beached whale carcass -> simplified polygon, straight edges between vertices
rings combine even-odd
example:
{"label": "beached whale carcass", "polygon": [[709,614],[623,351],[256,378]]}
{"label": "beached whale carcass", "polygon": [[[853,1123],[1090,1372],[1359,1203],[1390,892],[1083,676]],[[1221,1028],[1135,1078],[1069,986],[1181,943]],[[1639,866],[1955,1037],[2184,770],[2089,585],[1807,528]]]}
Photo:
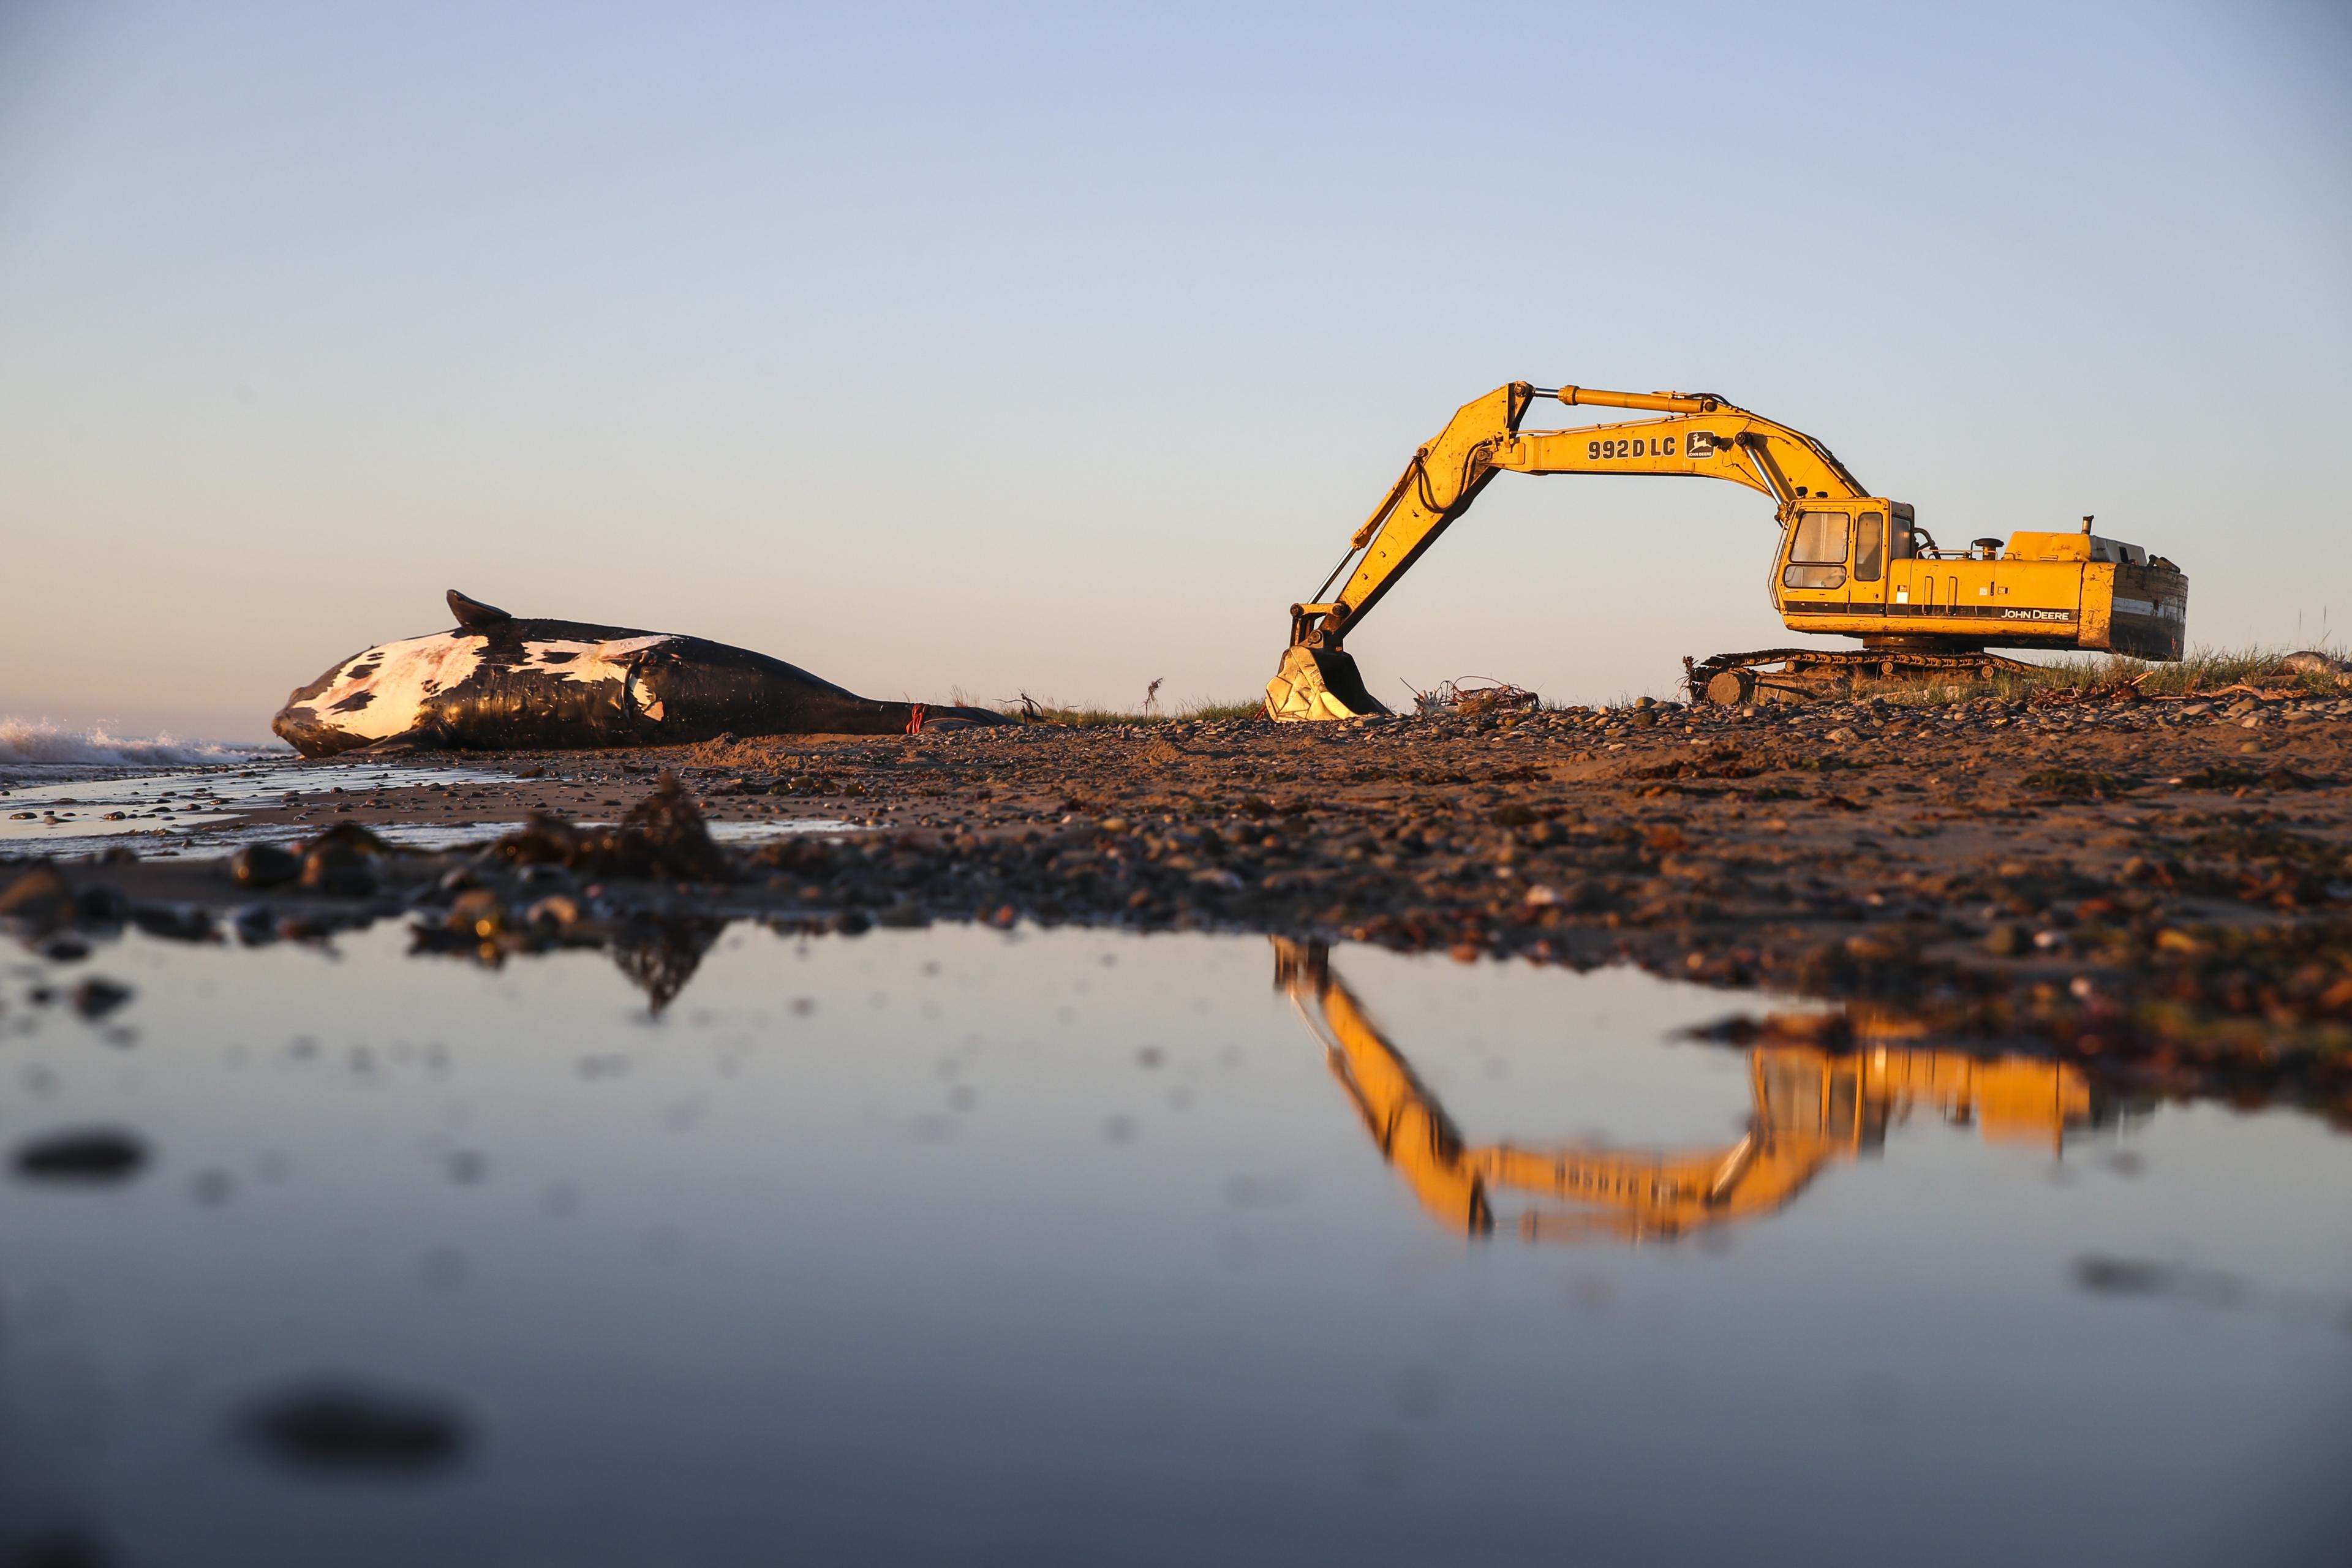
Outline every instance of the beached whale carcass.
{"label": "beached whale carcass", "polygon": [[376,646],[341,662],[293,693],[271,723],[275,732],[305,756],[319,757],[390,742],[457,750],[564,749],[685,743],[733,735],[915,732],[929,728],[1012,722],[989,710],[866,700],[781,659],[704,639],[548,619],[517,617],[451,590],[446,597],[459,625],[451,631]]}

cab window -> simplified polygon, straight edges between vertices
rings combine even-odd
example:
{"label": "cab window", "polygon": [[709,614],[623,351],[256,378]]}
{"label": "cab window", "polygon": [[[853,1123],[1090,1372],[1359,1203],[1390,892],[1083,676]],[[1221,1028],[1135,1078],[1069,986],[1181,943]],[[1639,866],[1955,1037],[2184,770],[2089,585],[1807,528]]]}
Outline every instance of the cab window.
{"label": "cab window", "polygon": [[1800,516],[1794,533],[1790,560],[1783,580],[1787,587],[1822,589],[1840,587],[1845,583],[1844,564],[1848,555],[1850,520],[1844,512],[1806,511]]}
{"label": "cab window", "polygon": [[1898,561],[1915,559],[1914,530],[1916,526],[1916,511],[1909,504],[1897,502],[1892,504],[1892,521],[1890,558]]}
{"label": "cab window", "polygon": [[1857,582],[1877,582],[1882,575],[1885,557],[1885,521],[1881,513],[1866,510],[1856,517],[1854,530],[1853,574]]}
{"label": "cab window", "polygon": [[1820,1067],[1773,1058],[1763,1063],[1762,1069],[1766,1124],[1773,1131],[1790,1134],[1817,1134],[1822,1131],[1824,1076]]}

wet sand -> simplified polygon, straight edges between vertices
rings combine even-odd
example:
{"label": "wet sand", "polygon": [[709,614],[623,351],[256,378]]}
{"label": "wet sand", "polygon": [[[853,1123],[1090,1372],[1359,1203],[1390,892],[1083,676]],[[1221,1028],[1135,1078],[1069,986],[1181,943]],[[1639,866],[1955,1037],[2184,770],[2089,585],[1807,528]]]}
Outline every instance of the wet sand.
{"label": "wet sand", "polygon": [[[757,916],[819,927],[951,920],[1243,930],[1583,965],[1621,961],[1727,986],[1764,986],[1895,1007],[1933,1030],[2144,1060],[2154,1072],[2243,1076],[2250,1091],[2344,1106],[2352,1036],[2352,700],[2239,697],[1924,709],[1870,703],[1749,710],[1653,708],[1278,727],[1254,721],[1083,729],[1036,726],[915,736],[749,740],[654,752],[544,753],[450,760],[502,780],[298,797],[243,819],[304,836],[338,825],[519,824],[535,811],[574,821],[614,821],[672,769],[713,823],[845,819],[862,830],[736,847],[728,884],[640,886],[538,866],[528,887],[499,881],[514,855],[476,868],[515,908],[566,889],[610,907]],[[370,917],[446,906],[447,874],[471,855],[385,856],[373,899],[336,900],[279,889],[270,907]],[[220,860],[68,868],[133,898],[226,909],[255,900]]]}

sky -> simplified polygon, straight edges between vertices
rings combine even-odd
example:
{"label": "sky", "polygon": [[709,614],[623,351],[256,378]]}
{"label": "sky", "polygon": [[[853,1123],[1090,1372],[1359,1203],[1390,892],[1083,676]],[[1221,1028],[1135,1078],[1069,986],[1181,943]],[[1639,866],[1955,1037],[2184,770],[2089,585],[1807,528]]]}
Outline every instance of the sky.
{"label": "sky", "polygon": [[[2097,522],[2182,564],[2192,643],[2352,643],[2352,516],[2338,460],[2352,448],[2352,13],[2311,3],[1907,5],[1076,6],[0,2],[0,717],[216,739],[259,738],[289,691],[366,645],[447,627],[446,587],[518,612],[696,635],[761,649],[873,697],[1101,703],[1254,698],[1349,533],[1456,406],[1504,382],[1712,392],[1813,435],[1945,540]],[[1349,640],[1378,695],[1471,674],[1514,679],[1565,702],[1674,692],[1683,656],[1790,643],[1767,599],[1770,506],[1736,485],[1505,475]],[[1529,428],[1611,416],[1538,404]]]}

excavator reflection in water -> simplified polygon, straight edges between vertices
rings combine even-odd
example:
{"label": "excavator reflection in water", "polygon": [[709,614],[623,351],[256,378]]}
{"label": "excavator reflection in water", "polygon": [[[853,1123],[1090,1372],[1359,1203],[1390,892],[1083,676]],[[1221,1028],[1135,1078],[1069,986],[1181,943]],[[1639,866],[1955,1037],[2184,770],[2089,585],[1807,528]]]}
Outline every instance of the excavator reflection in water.
{"label": "excavator reflection in water", "polygon": [[1727,1148],[1665,1153],[1570,1146],[1549,1149],[1470,1144],[1401,1053],[1383,1037],[1348,986],[1331,973],[1325,945],[1276,938],[1276,979],[1326,1047],[1331,1070],[1353,1100],[1378,1147],[1432,1215],[1456,1232],[1483,1236],[1496,1229],[1495,1200],[1507,1193],[1538,1200],[1517,1217],[1518,1233],[1528,1240],[1664,1240],[1771,1214],[1793,1200],[1826,1165],[1879,1149],[1888,1123],[1918,1104],[1932,1105],[1953,1122],[1973,1120],[1988,1141],[2061,1146],[2066,1133],[2098,1121],[2089,1081],[2072,1066],[2024,1058],[1985,1060],[1963,1053],[1911,1047],[1894,1020],[1855,1016],[1855,1048],[1836,1053],[1811,1044],[1759,1044],[1748,1050],[1754,1110],[1746,1135]]}

